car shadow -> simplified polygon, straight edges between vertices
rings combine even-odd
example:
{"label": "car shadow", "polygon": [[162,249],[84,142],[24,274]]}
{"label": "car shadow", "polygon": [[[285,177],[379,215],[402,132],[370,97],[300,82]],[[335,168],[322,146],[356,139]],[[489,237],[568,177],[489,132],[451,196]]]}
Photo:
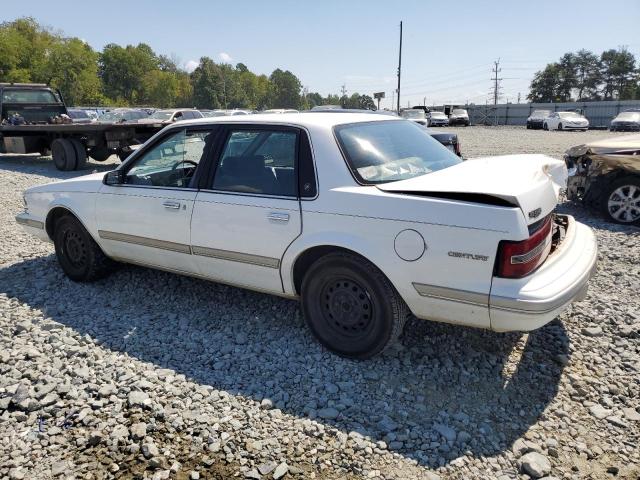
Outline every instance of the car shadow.
{"label": "car shadow", "polygon": [[88,158],[86,166],[82,170],[70,171],[61,171],[56,169],[51,156],[24,155],[0,154],[0,170],[29,174],[36,174],[47,178],[62,180],[98,172],[106,172],[115,169],[119,163],[116,161],[117,157],[113,156],[106,161],[98,163]]}
{"label": "car shadow", "polygon": [[478,457],[495,455],[507,449],[537,421],[557,393],[562,370],[569,352],[569,340],[559,320],[527,335],[516,333],[504,334],[415,320],[408,322],[400,342],[382,355],[366,362],[347,360],[327,352],[313,338],[304,324],[297,302],[206,281],[126,265],[108,278],[92,284],[73,283],[62,274],[54,255],[17,262],[0,270],[0,291],[83,335],[90,335],[101,347],[173,370],[198,383],[261,401],[268,397],[278,409],[299,418],[310,417],[346,433],[354,431],[386,443],[389,448],[430,468],[443,466],[463,454]]}

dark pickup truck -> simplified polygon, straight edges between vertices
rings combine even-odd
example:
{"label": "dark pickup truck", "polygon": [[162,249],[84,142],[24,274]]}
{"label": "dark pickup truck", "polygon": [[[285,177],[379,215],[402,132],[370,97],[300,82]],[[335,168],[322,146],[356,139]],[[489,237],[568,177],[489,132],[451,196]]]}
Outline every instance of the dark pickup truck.
{"label": "dark pickup truck", "polygon": [[59,91],[42,84],[0,83],[0,153],[11,153],[24,154],[29,153],[52,154],[56,168],[67,171],[81,169],[86,165],[87,155],[97,161],[104,161],[115,153],[123,160],[130,152],[130,146],[142,143],[165,126],[161,123],[130,124],[108,123],[72,123],[62,96]]}

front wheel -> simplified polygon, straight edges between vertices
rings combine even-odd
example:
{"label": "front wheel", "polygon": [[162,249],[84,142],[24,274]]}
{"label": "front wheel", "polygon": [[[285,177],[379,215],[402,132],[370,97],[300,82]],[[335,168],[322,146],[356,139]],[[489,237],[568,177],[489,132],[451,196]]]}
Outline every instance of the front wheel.
{"label": "front wheel", "polygon": [[59,219],[56,224],[53,236],[56,255],[64,272],[71,280],[79,282],[90,282],[104,277],[110,273],[115,266],[115,262],[105,255],[97,244],[79,221],[70,214]]}
{"label": "front wheel", "polygon": [[625,224],[635,224],[640,223],[640,178],[628,176],[612,182],[605,192],[602,204],[604,214],[610,220],[616,223]]}
{"label": "front wheel", "polygon": [[547,131],[549,130],[548,127],[547,123],[544,123],[543,126],[543,130]]}
{"label": "front wheel", "polygon": [[379,354],[395,341],[401,333],[408,314],[406,305],[384,274],[369,262],[353,254],[340,252],[326,255],[315,262],[305,274],[301,289],[303,315],[307,324],[321,344],[333,352],[346,357],[358,359],[367,359]]}
{"label": "front wheel", "polygon": [[558,126],[557,130],[560,131],[564,130],[563,129],[563,127],[561,123],[559,123]]}

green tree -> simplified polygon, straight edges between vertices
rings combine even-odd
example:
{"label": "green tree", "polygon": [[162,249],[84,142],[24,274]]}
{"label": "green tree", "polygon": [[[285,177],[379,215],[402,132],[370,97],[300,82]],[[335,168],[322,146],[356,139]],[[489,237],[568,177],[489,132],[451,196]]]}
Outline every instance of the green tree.
{"label": "green tree", "polygon": [[202,57],[198,66],[191,74],[191,81],[193,89],[193,101],[196,108],[204,108],[209,109],[226,108],[226,87],[220,67],[209,57]]}
{"label": "green tree", "polygon": [[603,52],[600,59],[601,65],[601,72],[603,85],[602,89],[603,99],[608,100],[616,99],[623,100],[633,98],[638,78],[638,73],[635,66],[636,61],[634,55],[623,47],[617,50],[611,49]]}
{"label": "green tree", "polygon": [[576,53],[574,57],[575,79],[576,99],[579,101],[598,100],[598,88],[600,81],[600,62],[598,57],[592,52],[582,49]]}
{"label": "green tree", "polygon": [[270,103],[272,108],[290,108],[297,109],[301,108],[302,101],[300,93],[302,86],[301,82],[294,74],[289,71],[283,71],[279,69],[274,70],[269,78],[271,85],[271,99]]}
{"label": "green tree", "polygon": [[32,18],[23,18],[10,22],[4,22],[0,24],[0,81],[13,82],[39,82],[45,73],[45,65],[47,58],[47,54],[51,46],[57,38],[48,30],[43,28]]}
{"label": "green tree", "polygon": [[136,46],[128,45],[124,48],[115,44],[110,44],[105,46],[100,57],[99,68],[100,76],[104,84],[104,91],[107,96],[115,100],[120,100],[132,105],[142,101],[145,97],[144,84],[144,79],[149,72],[159,68],[159,61],[151,48],[145,44],[140,44]]}
{"label": "green tree", "polygon": [[552,63],[547,65],[542,71],[536,72],[530,86],[530,91],[527,98],[530,102],[539,103],[559,101],[557,99],[558,84],[559,86],[561,79],[560,65],[556,63]]}

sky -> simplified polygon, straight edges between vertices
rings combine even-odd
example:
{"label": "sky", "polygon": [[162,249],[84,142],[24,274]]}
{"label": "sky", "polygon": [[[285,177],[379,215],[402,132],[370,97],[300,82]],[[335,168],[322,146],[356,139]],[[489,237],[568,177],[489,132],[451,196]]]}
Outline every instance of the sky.
{"label": "sky", "polygon": [[172,56],[187,70],[194,69],[200,57],[209,56],[218,62],[243,63],[256,73],[269,75],[276,68],[291,70],[310,91],[339,94],[344,85],[348,94],[386,92],[380,107],[390,107],[397,83],[399,24],[403,20],[401,104],[486,103],[491,86],[493,62],[500,59],[501,101],[516,101],[519,93],[524,102],[533,73],[566,53],[584,48],[599,54],[604,50],[625,45],[640,59],[640,0],[595,1],[591,0],[486,1],[464,0],[447,1],[413,0],[388,1],[368,0],[244,0],[222,1],[190,0],[111,0],[107,1],[33,0],[26,2],[2,0],[0,22],[28,16],[69,36],[79,37],[98,50],[108,43],[127,44],[147,43],[158,53]]}

